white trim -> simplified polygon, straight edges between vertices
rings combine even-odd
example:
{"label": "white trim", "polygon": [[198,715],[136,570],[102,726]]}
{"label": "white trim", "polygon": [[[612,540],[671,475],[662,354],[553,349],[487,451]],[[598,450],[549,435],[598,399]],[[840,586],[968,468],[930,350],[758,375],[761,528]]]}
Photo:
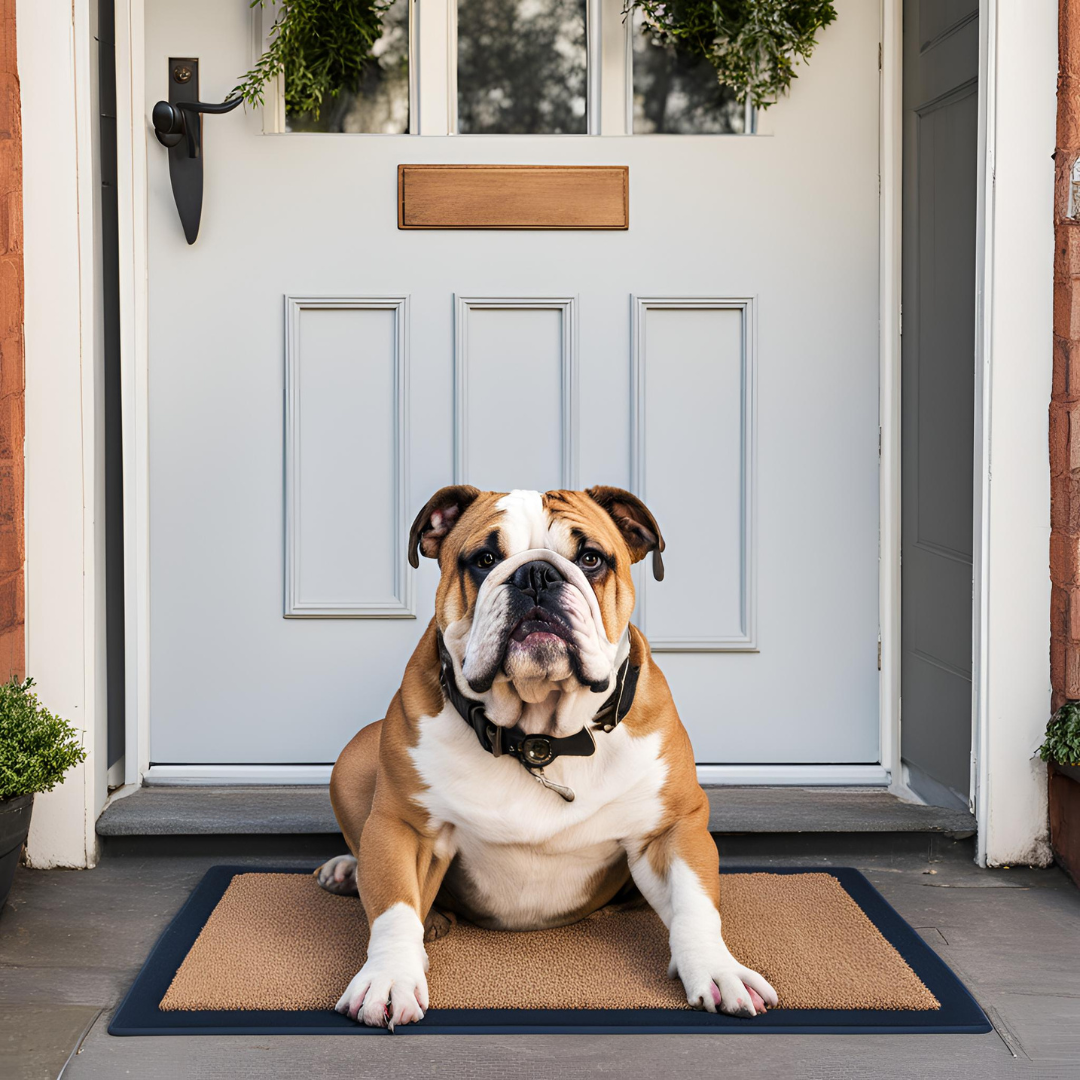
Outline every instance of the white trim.
{"label": "white trim", "polygon": [[512,310],[557,310],[561,312],[561,483],[564,488],[576,489],[578,481],[577,395],[578,391],[578,340],[577,297],[475,297],[455,295],[454,406],[454,483],[469,483],[468,422],[468,374],[469,360],[468,317],[471,310],[497,309]]}
{"label": "white trim", "polygon": [[[754,786],[886,786],[889,781],[889,772],[876,765],[698,765],[697,771],[698,782],[703,785]],[[152,785],[328,785],[333,766],[329,764],[306,765],[154,765],[146,772],[146,783]]]}
{"label": "white trim", "polygon": [[969,789],[977,824],[976,860],[980,866],[986,866],[989,822],[988,776],[988,708],[989,521],[990,399],[989,391],[992,332],[995,117],[997,92],[991,59],[996,53],[997,0],[980,0],[977,194],[973,486],[972,743]]}
{"label": "white trim", "polygon": [[595,10],[599,10],[599,77],[598,82],[599,104],[599,128],[597,133],[606,136],[630,134],[626,126],[626,45],[627,39],[623,22],[623,0],[592,0]]}
{"label": "white trim", "polygon": [[[264,104],[261,109],[262,130],[264,134],[277,134],[286,132],[286,115],[284,95],[284,72],[279,72],[275,79],[265,85],[263,91]],[[253,6],[250,13],[252,37],[249,61],[249,68],[253,68],[268,49],[270,41],[270,32],[280,12],[280,8],[274,3]]]}
{"label": "white trim", "polygon": [[123,471],[125,598],[125,783],[138,784],[149,762],[149,622],[150,598],[149,543],[148,320],[148,212],[146,158],[144,0],[116,0],[117,141],[119,266]]}
{"label": "white trim", "polygon": [[1034,756],[1050,709],[1049,632],[1050,584],[1047,563],[1050,530],[1047,403],[1052,390],[1054,153],[1056,138],[1057,7],[981,0],[980,77],[979,201],[977,211],[975,509],[974,518],[973,693],[978,861],[989,865],[1049,862],[1045,765]]}
{"label": "white trim", "polygon": [[291,765],[196,765],[154,765],[148,768],[145,774],[145,784],[150,785],[172,786],[193,785],[324,785],[329,783],[333,764]]}
{"label": "white trim", "polygon": [[26,663],[44,703],[82,732],[88,760],[70,770],[62,784],[36,798],[27,849],[27,860],[35,867],[89,867],[97,860],[96,818],[107,797],[107,734],[102,606],[104,602],[101,426],[103,370],[99,318],[99,169],[96,163],[96,78],[89,4],[61,5],[19,0],[15,24],[21,92],[25,310],[25,617]]}
{"label": "white trim", "polygon": [[645,480],[647,429],[645,408],[646,348],[646,315],[649,310],[736,310],[740,312],[742,333],[741,370],[742,393],[741,420],[742,473],[741,478],[741,620],[743,633],[735,635],[662,637],[652,634],[647,627],[647,601],[651,575],[642,573],[637,591],[637,622],[655,652],[740,652],[757,651],[756,573],[757,563],[755,548],[757,500],[756,483],[756,338],[756,302],[754,297],[718,297],[684,296],[651,297],[633,296],[631,300],[631,489],[644,501],[648,501]]}
{"label": "white trim", "polygon": [[603,54],[602,43],[602,9],[604,0],[586,0],[586,103],[587,135],[598,135],[602,134],[602,101],[601,97]]}
{"label": "white trim", "polygon": [[[285,296],[285,556],[284,617],[289,618],[333,617],[338,618],[415,618],[414,576],[407,562],[409,495],[408,491],[409,419],[409,296],[333,297]],[[306,599],[301,595],[301,490],[300,486],[302,439],[300,416],[300,312],[307,310],[379,310],[395,312],[394,401],[390,409],[394,419],[394,588],[394,601]]]}
{"label": "white trim", "polygon": [[903,109],[902,96],[903,44],[903,0],[882,0],[879,144],[879,246],[880,258],[879,283],[879,633],[880,655],[879,696],[879,748],[882,766],[898,779],[900,755],[901,630],[901,372],[900,307],[901,294]]}
{"label": "white trim", "polygon": [[890,778],[889,771],[877,764],[853,765],[828,764],[814,765],[746,765],[740,764],[720,765],[698,764],[697,769],[698,782],[703,785],[759,786],[888,786]]}
{"label": "white trim", "polygon": [[[457,91],[458,73],[458,35],[457,0],[444,0],[445,10],[442,24],[445,34],[443,46],[445,54],[445,84],[443,90],[445,97],[443,109],[438,111],[445,113],[445,130],[432,130],[430,134],[445,134],[456,135],[458,124],[458,95]],[[433,100],[430,111],[436,112],[438,102]],[[434,72],[428,85],[435,82]],[[421,51],[421,63],[425,62],[423,51]],[[424,127],[421,134],[429,134],[428,130]],[[429,2],[429,11],[433,7]]]}
{"label": "white trim", "polygon": [[408,134],[417,135],[420,129],[419,110],[419,53],[417,45],[418,31],[419,0],[409,0],[410,5],[409,18],[408,47],[409,82],[409,123]]}

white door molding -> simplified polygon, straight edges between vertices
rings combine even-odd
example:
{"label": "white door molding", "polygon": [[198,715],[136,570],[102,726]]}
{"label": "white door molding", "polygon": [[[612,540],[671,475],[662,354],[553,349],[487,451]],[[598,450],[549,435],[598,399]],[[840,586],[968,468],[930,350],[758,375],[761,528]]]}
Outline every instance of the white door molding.
{"label": "white door molding", "polygon": [[125,631],[125,732],[124,783],[139,784],[149,763],[149,437],[148,414],[148,206],[146,156],[148,123],[145,96],[144,0],[116,0],[116,22],[118,225],[123,463]]}
{"label": "white door molding", "polygon": [[559,296],[478,297],[457,295],[455,301],[454,370],[454,483],[468,483],[474,474],[469,452],[469,417],[470,315],[473,311],[494,310],[518,311],[553,310],[561,313],[560,345],[561,377],[560,485],[569,489],[576,488],[578,482],[577,383],[579,340],[578,336],[577,297]]}
{"label": "white door molding", "polygon": [[901,534],[901,371],[900,321],[902,229],[902,110],[903,0],[882,0],[882,43],[880,85],[880,248],[879,343],[879,482],[880,486],[879,563],[879,697],[881,765],[890,773],[894,789],[900,784],[901,588],[900,565]]}
{"label": "white door molding", "polygon": [[[349,297],[311,297],[289,296],[285,297],[285,617],[384,618],[415,618],[414,579],[407,562],[409,497],[408,486],[409,414],[409,299],[408,295]],[[308,595],[303,576],[305,560],[302,556],[304,476],[313,479],[303,464],[305,397],[314,405],[314,393],[304,394],[302,314],[320,311],[381,311],[393,313],[391,398],[385,410],[392,433],[390,454],[393,511],[391,556],[392,598],[366,598],[356,595]],[[349,351],[350,361],[363,362],[359,352],[359,341]],[[313,421],[309,443],[325,426]],[[346,405],[355,411],[359,404],[356,393]],[[340,566],[334,582],[335,591],[340,590]],[[349,423],[349,428],[365,428],[364,423]]]}
{"label": "white door molding", "polygon": [[732,510],[739,523],[738,590],[740,595],[737,628],[708,634],[679,633],[664,635],[651,631],[647,620],[650,574],[642,573],[638,578],[636,620],[655,652],[757,652],[756,565],[756,310],[754,297],[636,296],[632,298],[631,361],[631,489],[646,502],[650,501],[646,481],[648,456],[648,348],[647,325],[649,311],[734,311],[739,313],[741,334],[737,393],[741,390],[737,421],[739,429],[738,495]]}

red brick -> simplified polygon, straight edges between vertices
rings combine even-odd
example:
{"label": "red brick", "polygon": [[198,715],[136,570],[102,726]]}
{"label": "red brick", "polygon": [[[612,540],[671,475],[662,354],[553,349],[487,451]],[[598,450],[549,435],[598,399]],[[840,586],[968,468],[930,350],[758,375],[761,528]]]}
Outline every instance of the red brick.
{"label": "red brick", "polygon": [[6,681],[13,677],[22,680],[25,676],[25,648],[24,627],[20,624],[6,630],[0,631],[0,681]]}
{"label": "red brick", "polygon": [[1067,587],[1080,585],[1080,541],[1063,533],[1054,531],[1051,535],[1050,544],[1050,565],[1052,582],[1063,587]]}
{"label": "red brick", "polygon": [[1080,481],[1072,475],[1051,475],[1051,501],[1050,505],[1052,529],[1075,536],[1080,532]]}
{"label": "red brick", "polygon": [[1065,686],[1065,655],[1066,643],[1062,640],[1052,638],[1050,644],[1050,657],[1051,679],[1052,686],[1056,688]]}
{"label": "red brick", "polygon": [[16,47],[16,0],[0,0],[0,679],[23,675],[25,666],[24,507],[23,443],[24,439],[24,352],[23,329],[24,311],[21,114]]}
{"label": "red brick", "polygon": [[1051,638],[1064,641],[1069,635],[1069,617],[1068,607],[1069,594],[1064,588],[1054,585],[1051,592]]}
{"label": "red brick", "polygon": [[1067,698],[1071,700],[1080,699],[1080,644],[1065,643],[1065,666],[1063,690]]}
{"label": "red brick", "polygon": [[0,460],[5,461],[21,459],[23,454],[24,436],[24,402],[22,394],[0,395]]}
{"label": "red brick", "polygon": [[[1080,221],[1065,219],[1058,224],[1055,233],[1054,281],[1068,281],[1080,277]],[[1063,187],[1068,191],[1068,177]]]}

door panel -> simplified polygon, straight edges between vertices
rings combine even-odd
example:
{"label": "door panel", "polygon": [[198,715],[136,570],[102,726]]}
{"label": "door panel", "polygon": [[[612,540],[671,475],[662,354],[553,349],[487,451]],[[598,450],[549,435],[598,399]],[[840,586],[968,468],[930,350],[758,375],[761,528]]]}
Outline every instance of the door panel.
{"label": "door panel", "polygon": [[574,377],[577,367],[574,298],[486,300],[459,298],[456,310],[457,324],[455,364],[456,389],[455,443],[456,479],[488,490],[549,489],[573,485],[576,442],[573,419],[575,400]]}
{"label": "door panel", "polygon": [[[708,551],[708,567],[658,583],[643,573],[638,586],[637,620],[656,651],[691,651],[754,646],[752,490],[753,478],[753,306],[717,300],[638,300],[635,352],[637,488],[662,524],[666,544],[674,551]],[[691,493],[695,483],[702,485],[698,498]]]}
{"label": "door panel", "polygon": [[[285,479],[286,616],[413,616],[411,580],[405,557],[406,532],[405,463],[408,446],[408,306],[406,298],[287,299]],[[385,524],[378,530],[368,528],[372,518]],[[353,477],[353,484],[342,487],[342,478]]]}
{"label": "door panel", "polygon": [[907,0],[904,7],[904,126],[902,396],[902,757],[909,769],[911,786],[929,800],[967,804],[971,742],[972,544],[978,31],[978,0],[951,0],[947,3]]}
{"label": "door panel", "polygon": [[[640,483],[669,538],[666,581],[650,584],[640,617],[669,651],[657,652],[701,762],[857,763],[878,762],[877,577],[878,483],[878,5],[844,0],[790,94],[764,117],[764,136],[378,136],[316,133],[264,134],[261,115],[244,110],[205,120],[206,199],[199,241],[188,248],[175,216],[164,149],[149,140],[150,758],[155,763],[330,763],[360,725],[382,715],[433,607],[437,565],[403,568],[403,526],[435,489],[459,477],[495,487]],[[631,227],[625,232],[398,231],[396,167],[407,162],[628,165]],[[146,1],[146,100],[162,96],[168,55],[198,56],[205,100],[221,99],[250,62],[251,27],[245,3]],[[287,329],[285,298],[341,298],[342,308],[303,308]],[[298,377],[301,393],[283,422],[283,401]],[[631,330],[645,303],[643,346]]]}

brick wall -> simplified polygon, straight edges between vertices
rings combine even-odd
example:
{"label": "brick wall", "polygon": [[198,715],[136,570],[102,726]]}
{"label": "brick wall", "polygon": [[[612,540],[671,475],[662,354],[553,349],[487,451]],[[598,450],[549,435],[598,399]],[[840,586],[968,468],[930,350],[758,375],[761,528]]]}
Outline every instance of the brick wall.
{"label": "brick wall", "polygon": [[15,0],[0,0],[0,680],[24,675],[25,653],[24,620],[24,550],[23,475],[24,393],[22,215],[22,159],[20,98],[16,61]]}

